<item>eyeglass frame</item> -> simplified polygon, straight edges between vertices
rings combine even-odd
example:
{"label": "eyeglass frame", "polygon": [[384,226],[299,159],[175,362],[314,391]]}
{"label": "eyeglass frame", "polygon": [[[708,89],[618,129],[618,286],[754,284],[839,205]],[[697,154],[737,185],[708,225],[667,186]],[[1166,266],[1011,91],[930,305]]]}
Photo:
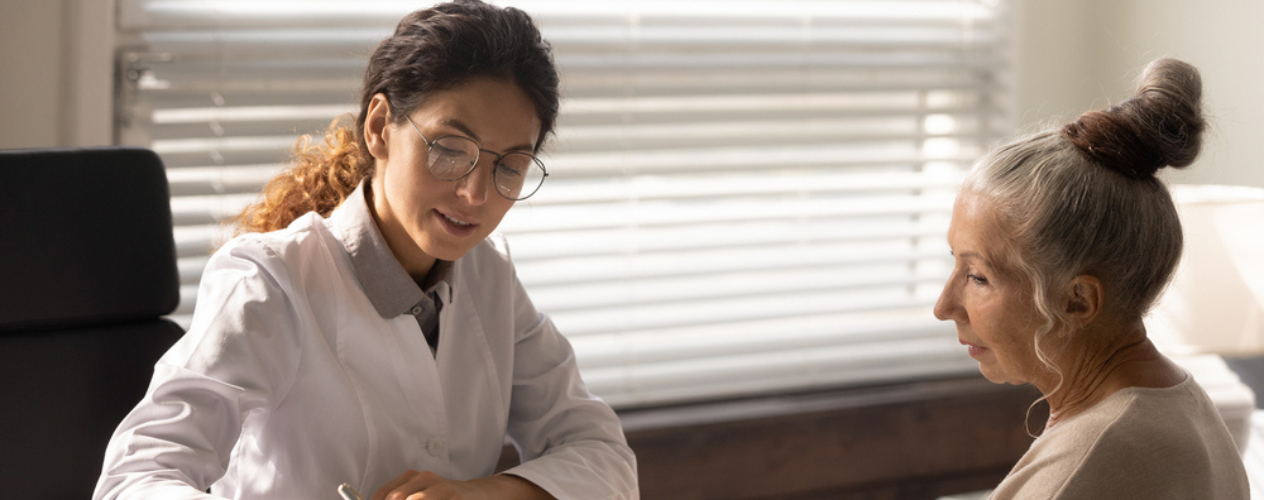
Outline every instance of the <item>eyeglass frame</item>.
{"label": "eyeglass frame", "polygon": [[[471,138],[459,135],[447,135],[441,136],[432,141],[424,135],[407,114],[403,116],[427,145],[426,164],[427,171],[439,179],[448,182],[456,182],[470,175],[477,167],[482,152],[490,153],[496,157],[493,167],[498,166],[502,158],[510,154],[519,154],[528,156],[544,173],[539,182],[532,191],[525,196],[517,198],[511,198],[502,193],[500,189],[496,187],[496,168],[492,169],[492,181],[495,192],[501,197],[511,201],[521,201],[531,197],[538,192],[549,175],[549,173],[542,160],[533,154],[517,151],[502,153],[482,148],[478,142]],[[449,179],[435,175],[431,167],[430,155],[435,143],[447,137],[456,138],[469,141],[475,145],[476,155],[468,170],[459,176]]]}

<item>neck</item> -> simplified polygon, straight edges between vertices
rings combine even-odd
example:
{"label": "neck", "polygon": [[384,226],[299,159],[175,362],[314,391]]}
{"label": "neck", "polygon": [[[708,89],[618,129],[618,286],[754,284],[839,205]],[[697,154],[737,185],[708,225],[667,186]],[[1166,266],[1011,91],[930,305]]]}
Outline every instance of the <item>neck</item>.
{"label": "neck", "polygon": [[1148,339],[1143,323],[1139,320],[1085,328],[1071,333],[1067,345],[1052,359],[1062,374],[1061,385],[1056,377],[1035,383],[1041,392],[1049,397],[1050,415],[1047,427],[1087,410],[1115,392],[1128,387],[1169,387],[1183,381],[1184,373],[1164,357]]}
{"label": "neck", "polygon": [[408,233],[400,221],[393,216],[393,212],[385,206],[385,201],[374,195],[383,189],[381,178],[376,175],[371,182],[366,185],[366,201],[373,219],[392,254],[414,281],[422,284],[437,260],[423,251]]}

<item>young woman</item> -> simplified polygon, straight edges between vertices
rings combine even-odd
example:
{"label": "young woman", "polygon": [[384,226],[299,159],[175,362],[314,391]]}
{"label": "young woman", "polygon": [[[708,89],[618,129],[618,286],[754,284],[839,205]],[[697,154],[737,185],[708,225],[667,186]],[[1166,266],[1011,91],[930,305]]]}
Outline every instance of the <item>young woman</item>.
{"label": "young woman", "polygon": [[956,322],[958,337],[988,379],[998,383],[1033,383],[1049,402],[1051,414],[1043,433],[994,492],[991,499],[1247,499],[1250,492],[1238,451],[1215,407],[1190,375],[1160,354],[1147,338],[1142,318],[1167,283],[1181,255],[1182,231],[1172,199],[1155,172],[1167,166],[1186,167],[1196,158],[1205,124],[1200,109],[1201,83],[1195,67],[1166,58],[1147,66],[1134,97],[1103,111],[1091,111],[1061,129],[1042,132],[1001,147],[978,162],[955,203],[948,239],[957,263],[934,310],[937,318]]}
{"label": "young woman", "polygon": [[[534,193],[547,174],[535,154],[553,129],[558,107],[558,79],[548,47],[525,12],[464,0],[409,14],[370,57],[354,129],[332,128],[324,146],[300,152],[296,165],[268,184],[262,201],[242,214],[243,234],[219,249],[207,264],[189,332],[158,362],[148,394],[118,428],[109,448],[95,498],[334,498],[341,482],[382,499],[637,498],[635,462],[613,410],[585,390],[568,343],[545,316],[536,311],[516,277],[504,242],[491,234],[513,203]],[[501,474],[493,475],[506,435],[514,442],[524,463]]]}

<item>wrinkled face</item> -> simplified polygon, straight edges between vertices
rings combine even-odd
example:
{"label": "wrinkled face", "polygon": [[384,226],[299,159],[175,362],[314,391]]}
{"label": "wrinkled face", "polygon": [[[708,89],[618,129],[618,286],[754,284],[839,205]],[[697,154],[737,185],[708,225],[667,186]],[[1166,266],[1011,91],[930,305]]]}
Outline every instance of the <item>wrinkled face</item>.
{"label": "wrinkled face", "polygon": [[1045,370],[1034,353],[1034,333],[1043,320],[1034,306],[1030,287],[1014,273],[1006,269],[1001,261],[1004,249],[1000,243],[1008,236],[1000,230],[991,206],[985,199],[964,192],[955,203],[947,239],[955,260],[955,266],[934,308],[937,319],[956,322],[958,339],[979,363],[982,374],[992,382],[1018,384],[1032,382],[1035,375]]}
{"label": "wrinkled face", "polygon": [[470,174],[456,181],[447,181],[434,177],[427,168],[428,146],[418,131],[432,141],[443,136],[461,136],[474,140],[483,149],[500,153],[515,151],[532,153],[540,130],[540,123],[533,105],[525,93],[514,84],[492,78],[475,78],[452,88],[432,93],[409,116],[417,130],[405,120],[391,120],[383,134],[390,153],[386,159],[381,158],[375,176],[381,177],[380,188],[375,178],[375,211],[384,232],[406,233],[408,238],[425,256],[450,261],[461,257],[489,235],[498,225],[514,202],[499,195],[491,182],[496,155],[484,152],[480,154],[477,165]]}

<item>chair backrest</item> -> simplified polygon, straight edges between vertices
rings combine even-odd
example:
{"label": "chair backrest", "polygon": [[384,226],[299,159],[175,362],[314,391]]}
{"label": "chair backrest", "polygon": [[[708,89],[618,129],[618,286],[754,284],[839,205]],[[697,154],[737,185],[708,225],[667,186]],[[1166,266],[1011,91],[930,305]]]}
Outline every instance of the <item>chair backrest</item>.
{"label": "chair backrest", "polygon": [[101,469],[107,440],[124,416],[142,397],[152,376],[154,363],[183,332],[177,325],[161,317],[175,309],[180,294],[167,181],[160,158],[144,148],[110,148],[18,150],[0,151],[0,397],[0,485],[5,497],[35,499],[89,499]]}

